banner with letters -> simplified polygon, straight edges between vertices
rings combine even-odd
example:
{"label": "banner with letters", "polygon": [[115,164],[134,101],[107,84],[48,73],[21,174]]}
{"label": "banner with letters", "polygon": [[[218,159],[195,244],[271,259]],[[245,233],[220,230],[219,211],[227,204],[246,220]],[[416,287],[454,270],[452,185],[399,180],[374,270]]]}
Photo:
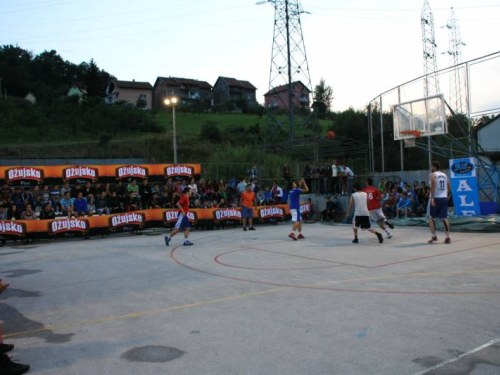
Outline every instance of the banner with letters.
{"label": "banner with letters", "polygon": [[454,205],[455,207],[455,214],[461,216],[480,216],[480,207],[478,185],[477,166],[477,162],[476,158],[463,158],[461,159],[450,159],[450,169],[451,185]]}

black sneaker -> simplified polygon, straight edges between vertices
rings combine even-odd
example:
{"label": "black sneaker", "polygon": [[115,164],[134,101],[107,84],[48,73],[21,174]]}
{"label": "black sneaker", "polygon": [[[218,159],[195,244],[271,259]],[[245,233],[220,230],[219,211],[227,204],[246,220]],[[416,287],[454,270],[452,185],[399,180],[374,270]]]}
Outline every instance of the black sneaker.
{"label": "black sneaker", "polygon": [[358,238],[356,238],[351,242],[354,243],[359,243]]}
{"label": "black sneaker", "polygon": [[248,229],[253,231],[256,230],[253,226]]}
{"label": "black sneaker", "polygon": [[0,355],[3,354],[4,354],[14,349],[14,345],[10,344],[0,344]]}
{"label": "black sneaker", "polygon": [[29,365],[19,364],[12,361],[10,357],[3,353],[0,357],[0,364],[1,374],[10,375],[20,375],[25,373],[30,370],[30,366]]}
{"label": "black sneaker", "polygon": [[247,228],[245,227],[242,228],[244,229],[242,230],[247,231]]}
{"label": "black sneaker", "polygon": [[382,234],[381,234],[377,232],[376,234],[378,238],[379,243],[383,243],[384,239],[383,241],[383,238]]}
{"label": "black sneaker", "polygon": [[386,223],[389,227],[390,229],[394,229],[394,226],[391,222],[387,221],[386,222]]}

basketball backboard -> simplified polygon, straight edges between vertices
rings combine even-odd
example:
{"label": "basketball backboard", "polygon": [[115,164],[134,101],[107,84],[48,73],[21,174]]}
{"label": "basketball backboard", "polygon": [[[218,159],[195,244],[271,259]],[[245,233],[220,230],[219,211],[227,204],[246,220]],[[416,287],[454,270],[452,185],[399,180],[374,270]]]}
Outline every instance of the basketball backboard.
{"label": "basketball backboard", "polygon": [[414,138],[416,133],[420,136],[430,136],[447,134],[447,122],[446,117],[444,95],[438,95],[403,103],[393,105],[394,140],[401,140]]}

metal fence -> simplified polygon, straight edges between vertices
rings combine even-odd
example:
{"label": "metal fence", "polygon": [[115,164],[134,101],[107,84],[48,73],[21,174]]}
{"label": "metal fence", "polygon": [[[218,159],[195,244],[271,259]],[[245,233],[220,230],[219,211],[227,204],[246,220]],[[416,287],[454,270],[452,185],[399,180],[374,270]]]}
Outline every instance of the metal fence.
{"label": "metal fence", "polygon": [[[473,131],[474,124],[482,117],[500,113],[500,51],[450,67],[422,76],[397,86],[380,94],[370,101],[368,113],[369,141],[369,170],[373,173],[408,169],[412,157],[428,157],[430,162],[431,154],[421,150],[405,149],[403,141],[393,141],[392,105],[420,99],[425,97],[425,82],[431,78],[436,77],[439,83],[440,90],[451,109],[456,113],[462,115],[466,120],[467,129],[464,142],[472,143]],[[456,77],[460,77],[461,90],[456,90],[454,84]],[[449,108],[447,115],[452,116]],[[451,157],[453,154],[453,147],[451,147]],[[450,133],[455,129],[449,129]]]}

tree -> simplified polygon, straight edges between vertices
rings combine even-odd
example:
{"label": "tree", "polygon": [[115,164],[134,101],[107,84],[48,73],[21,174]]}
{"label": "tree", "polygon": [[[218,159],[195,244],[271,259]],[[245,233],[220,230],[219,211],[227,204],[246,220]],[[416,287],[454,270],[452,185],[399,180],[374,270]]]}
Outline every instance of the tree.
{"label": "tree", "polygon": [[314,98],[315,105],[318,111],[318,116],[320,119],[324,119],[327,112],[331,110],[331,105],[334,98],[333,95],[333,89],[329,86],[327,86],[325,80],[321,77],[320,83],[315,87],[314,92],[313,98]]}

